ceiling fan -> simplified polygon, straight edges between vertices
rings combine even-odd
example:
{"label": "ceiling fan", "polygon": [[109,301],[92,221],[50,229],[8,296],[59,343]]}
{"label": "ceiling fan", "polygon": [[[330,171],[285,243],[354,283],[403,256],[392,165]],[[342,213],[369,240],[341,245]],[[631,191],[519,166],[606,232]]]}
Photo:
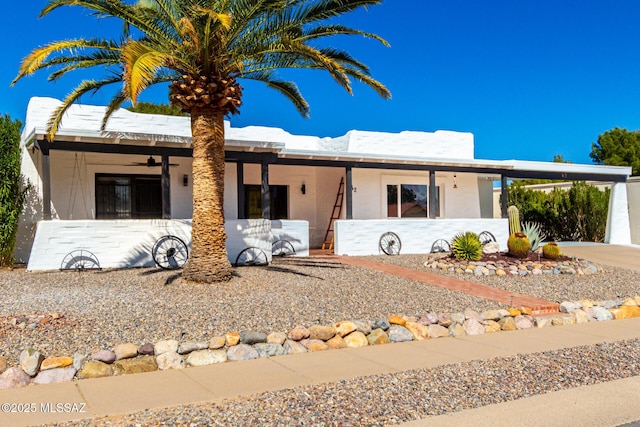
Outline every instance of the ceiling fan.
{"label": "ceiling fan", "polygon": [[[149,158],[145,161],[147,162],[135,162],[130,165],[133,166],[143,166],[152,167],[161,166],[162,162],[160,161],[156,161],[156,160],[153,156],[149,156]],[[169,163],[169,166],[176,166],[179,164],[173,163]]]}

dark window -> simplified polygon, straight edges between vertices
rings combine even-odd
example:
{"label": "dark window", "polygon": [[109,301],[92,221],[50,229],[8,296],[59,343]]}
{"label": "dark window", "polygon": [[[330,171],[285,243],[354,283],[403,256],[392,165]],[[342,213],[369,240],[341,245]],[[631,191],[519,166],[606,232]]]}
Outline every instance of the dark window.
{"label": "dark window", "polygon": [[[392,218],[402,217],[403,218],[424,218],[428,217],[428,186],[424,185],[404,184],[387,185],[387,217]],[[435,202],[436,210],[436,217],[440,217],[439,187],[436,187],[436,198]]]}
{"label": "dark window", "polygon": [[[278,185],[269,185],[270,207],[271,219],[288,219],[288,186]],[[259,185],[245,185],[245,218],[252,219],[262,218],[262,187]]]}
{"label": "dark window", "polygon": [[112,175],[96,174],[96,219],[151,219],[162,218],[162,203],[161,180],[160,176],[140,175]]}

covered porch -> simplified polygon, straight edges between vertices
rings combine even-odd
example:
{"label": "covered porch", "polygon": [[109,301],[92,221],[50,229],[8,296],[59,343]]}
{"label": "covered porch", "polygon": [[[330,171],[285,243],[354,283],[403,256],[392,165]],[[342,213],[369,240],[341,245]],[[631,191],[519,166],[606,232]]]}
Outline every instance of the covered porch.
{"label": "covered porch", "polygon": [[[504,248],[506,244],[506,196],[508,180],[527,178],[600,181],[613,183],[607,225],[607,243],[629,244],[630,236],[625,183],[631,168],[538,162],[481,160],[473,158],[473,137],[470,133],[444,131],[387,133],[352,131],[337,139],[292,135],[280,129],[259,127],[233,128],[226,122],[224,212],[227,225],[229,260],[234,263],[238,248],[258,239],[270,260],[270,245],[276,240],[288,240],[299,256],[331,239],[336,253],[343,255],[380,254],[379,238],[388,231],[396,234],[403,243],[402,253],[427,253],[436,239],[450,240],[457,231],[490,232]],[[150,259],[138,256],[127,240],[135,236],[134,230],[146,230],[145,242],[174,229],[189,247],[192,210],[191,142],[188,118],[136,114],[125,111],[115,112],[106,130],[100,128],[104,107],[74,106],[52,143],[45,138],[47,119],[59,101],[35,98],[29,105],[23,140],[22,172],[34,187],[21,222],[17,258],[23,262],[49,262],[48,268],[59,268],[60,259],[48,260],[47,253],[63,248],[111,250],[100,257],[114,267],[148,265]],[[493,186],[500,182],[502,197],[499,219],[493,219]],[[93,237],[83,240],[68,227],[82,229],[82,235]],[[252,230],[267,230],[259,238]]]}

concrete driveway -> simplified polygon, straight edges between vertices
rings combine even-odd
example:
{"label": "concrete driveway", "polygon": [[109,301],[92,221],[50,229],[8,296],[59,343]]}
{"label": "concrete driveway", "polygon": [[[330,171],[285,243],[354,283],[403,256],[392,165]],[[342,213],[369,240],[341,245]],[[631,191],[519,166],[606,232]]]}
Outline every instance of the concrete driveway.
{"label": "concrete driveway", "polygon": [[578,242],[574,243],[561,243],[560,244],[562,254],[569,256],[574,256],[588,260],[598,264],[625,268],[640,271],[640,246],[636,245],[632,246],[586,243],[582,244]]}

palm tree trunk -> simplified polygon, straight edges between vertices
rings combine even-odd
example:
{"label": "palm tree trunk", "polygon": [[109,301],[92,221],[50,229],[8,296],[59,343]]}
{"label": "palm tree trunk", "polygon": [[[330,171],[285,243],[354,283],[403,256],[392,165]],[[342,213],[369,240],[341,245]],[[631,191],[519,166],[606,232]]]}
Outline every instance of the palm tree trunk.
{"label": "palm tree trunk", "polygon": [[225,245],[226,238],[223,207],[225,155],[224,150],[224,113],[208,108],[194,108],[191,112],[193,159],[192,169],[193,181],[192,247],[190,257],[183,271],[183,278],[190,281],[205,283],[211,283],[229,280],[231,276],[231,266],[229,262]]}

